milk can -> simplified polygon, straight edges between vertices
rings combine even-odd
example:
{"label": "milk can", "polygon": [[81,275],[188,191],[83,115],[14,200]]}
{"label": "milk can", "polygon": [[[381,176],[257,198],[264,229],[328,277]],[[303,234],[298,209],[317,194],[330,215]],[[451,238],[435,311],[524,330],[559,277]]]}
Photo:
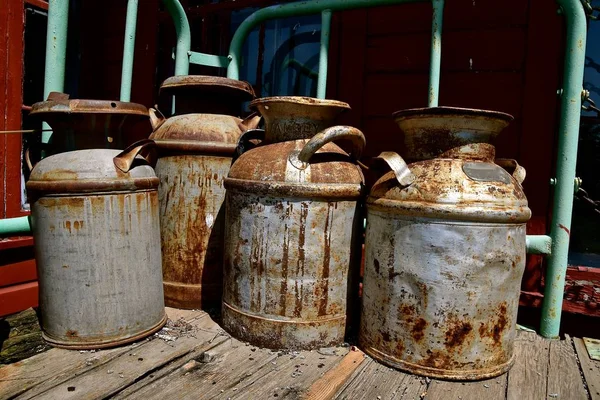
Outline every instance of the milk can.
{"label": "milk can", "polygon": [[[224,265],[224,286],[222,313],[224,328],[237,338],[263,347],[308,349],[340,344],[345,336],[348,292],[352,290],[352,272],[357,270],[359,258],[356,239],[361,218],[358,201],[363,190],[363,176],[355,160],[362,152],[365,142],[363,134],[353,127],[332,125],[334,117],[350,107],[344,102],[297,97],[273,97],[255,100],[251,104],[265,119],[266,129],[263,143],[241,155],[234,163],[224,184],[227,189]],[[351,156],[332,142],[338,140],[348,142]]]}
{"label": "milk can", "polygon": [[44,339],[54,346],[75,349],[91,349],[109,347],[138,340],[160,329],[166,322],[162,285],[158,206],[158,180],[152,168],[139,154],[146,155],[153,142],[148,141],[136,144],[123,152],[107,149],[81,150],[53,155],[42,160],[33,169],[27,188],[31,204],[35,255],[37,264],[39,285],[40,322]]}
{"label": "milk can", "polygon": [[140,104],[134,103],[104,100],[70,99],[68,94],[52,92],[46,101],[35,103],[32,107],[29,116],[48,123],[53,131],[51,140],[46,149],[47,154],[55,154],[67,151],[98,148],[121,149],[136,141],[147,138],[151,132],[151,127],[147,108]]}
{"label": "milk can", "polygon": [[159,195],[165,301],[167,306],[192,309],[220,306],[222,290],[222,268],[224,205],[225,192],[223,181],[229,170],[239,137],[247,129],[256,127],[260,117],[252,116],[245,120],[238,118],[242,102],[254,98],[253,90],[249,83],[225,78],[205,76],[176,76],[168,79],[161,85],[161,95],[175,95],[176,116],[164,120],[162,116],[151,109],[151,117],[155,130],[151,136],[160,152],[155,171],[160,180]]}
{"label": "milk can", "polygon": [[451,380],[475,380],[496,376],[508,370],[514,361],[513,349],[520,285],[525,266],[526,244],[525,225],[531,214],[521,184],[525,176],[524,169],[511,159],[501,162],[510,172],[495,163],[495,149],[489,142],[513,119],[510,115],[496,112],[441,107],[397,112],[395,118],[403,132],[408,155],[418,161],[408,165],[395,153],[383,153],[379,156],[393,169],[375,183],[367,200],[367,222],[365,242],[365,265],[359,342],[365,352],[383,363],[412,373]]}

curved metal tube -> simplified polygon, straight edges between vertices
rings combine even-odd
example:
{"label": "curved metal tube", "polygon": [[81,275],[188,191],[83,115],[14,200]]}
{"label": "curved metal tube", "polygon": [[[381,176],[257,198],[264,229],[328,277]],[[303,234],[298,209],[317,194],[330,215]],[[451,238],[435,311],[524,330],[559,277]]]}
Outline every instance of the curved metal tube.
{"label": "curved metal tube", "polygon": [[[230,45],[229,55],[230,63],[227,70],[227,77],[233,79],[239,79],[239,72],[241,60],[241,55],[243,44],[253,28],[266,21],[272,19],[303,15],[317,14],[326,10],[330,12],[344,10],[402,3],[421,2],[426,0],[313,0],[309,1],[302,1],[267,7],[257,11],[244,20],[235,32]],[[440,61],[441,53],[441,34],[444,0],[432,0],[434,4],[434,22],[432,26],[432,41],[429,96],[430,107],[432,101],[437,102],[437,94],[439,90]],[[319,81],[318,92],[319,96],[325,97],[326,79],[322,77]],[[328,35],[321,35],[321,56],[326,48],[324,44],[326,39],[328,47]],[[327,58],[320,60],[320,66],[319,70],[326,69]],[[323,14],[321,22],[326,23],[329,17]],[[432,92],[436,96],[431,96]]]}
{"label": "curved metal tube", "polygon": [[561,101],[561,112],[559,128],[556,171],[557,175],[554,196],[551,229],[552,247],[545,279],[546,284],[542,312],[540,332],[542,336],[549,338],[556,338],[559,334],[566,273],[568,262],[568,254],[573,204],[573,184],[575,177],[581,108],[587,29],[586,17],[580,0],[557,0],[562,9],[566,24],[566,45],[564,65],[563,90]]}
{"label": "curved metal tube", "polygon": [[128,0],[126,19],[125,33],[123,55],[121,80],[120,97],[120,101],[129,102],[131,97],[132,79],[133,74],[134,56],[136,32],[138,4],[138,0]]}
{"label": "curved metal tube", "polygon": [[184,9],[178,0],[164,0],[164,3],[169,13],[172,17],[174,23],[177,36],[177,42],[175,56],[175,75],[187,75],[189,71],[189,55],[191,47],[191,37],[190,26]]}

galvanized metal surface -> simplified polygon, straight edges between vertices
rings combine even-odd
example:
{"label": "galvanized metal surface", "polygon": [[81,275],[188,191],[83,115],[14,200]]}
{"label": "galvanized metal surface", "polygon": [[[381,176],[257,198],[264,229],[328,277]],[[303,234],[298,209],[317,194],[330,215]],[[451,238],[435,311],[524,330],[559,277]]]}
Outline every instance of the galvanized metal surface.
{"label": "galvanized metal surface", "polygon": [[346,309],[349,274],[356,264],[352,251],[356,244],[352,228],[360,221],[357,201],[313,201],[308,199],[259,196],[244,192],[228,191],[227,200],[223,310],[223,327],[238,338],[263,347],[311,349],[343,343],[346,326]]}
{"label": "galvanized metal surface", "polygon": [[204,113],[228,115],[236,116],[240,115],[241,107],[242,102],[254,99],[255,95],[254,91],[251,85],[244,81],[237,80],[221,77],[198,75],[186,75],[182,76],[175,76],[168,78],[161,84],[160,91],[160,96],[170,96],[174,95],[176,97],[175,108],[175,114],[178,115],[196,113],[200,112]]}
{"label": "galvanized metal surface", "polygon": [[[80,194],[76,185],[69,187],[68,182],[92,181],[127,181],[125,174],[116,168],[112,159],[120,152],[108,150],[83,150],[49,157],[38,164],[32,173],[35,183],[53,179],[52,168],[62,164],[62,169],[56,169],[55,181],[63,183],[64,193],[37,184],[32,210],[32,222],[40,292],[41,326],[46,340],[59,347],[86,349],[108,347],[137,340],[159,329],[166,322],[162,286],[157,181],[151,167],[147,165],[134,166],[128,174],[147,177],[154,183],[152,188],[121,187],[117,191],[108,186],[94,193]],[[90,166],[78,176],[78,169],[92,162],[96,168]]]}
{"label": "galvanized metal surface", "polygon": [[211,112],[239,112],[241,102],[253,96],[254,92],[248,83],[218,77],[196,76],[180,76],[167,79],[161,86],[161,94],[176,94],[177,112],[196,111],[206,112],[177,115],[165,120],[155,114],[152,119],[156,128],[151,137],[159,148],[160,156],[155,170],[160,180],[159,191],[165,301],[168,306],[183,308],[211,308],[220,306],[222,289],[222,265],[225,191],[223,181],[229,170],[239,137],[248,129],[255,129],[260,120],[260,116],[251,115],[245,121],[231,115],[215,114]]}
{"label": "galvanized metal surface", "polygon": [[395,112],[393,115],[401,130],[406,148],[406,159],[413,161],[424,160],[440,156],[444,152],[463,145],[479,143],[491,143],[498,133],[512,121],[513,117],[504,113],[492,111],[451,107],[435,107],[431,108],[411,109]]}
{"label": "galvanized metal surface", "polygon": [[140,104],[116,101],[75,99],[69,101],[68,96],[57,97],[58,93],[52,93],[47,101],[33,104],[30,117],[39,119],[48,123],[53,129],[52,141],[49,145],[48,154],[55,154],[60,152],[84,149],[104,148],[121,149],[138,140],[146,138],[151,134],[151,128],[147,108]]}
{"label": "galvanized metal surface", "polygon": [[345,334],[348,293],[354,293],[352,278],[358,267],[357,242],[358,228],[361,221],[358,200],[362,193],[364,178],[348,154],[330,141],[337,139],[347,139],[352,145],[352,154],[360,154],[364,145],[364,135],[352,127],[331,127],[333,118],[348,105],[344,103],[303,98],[274,98],[258,100],[251,103],[262,112],[266,122],[265,144],[244,153],[234,163],[225,182],[227,190],[224,264],[223,325],[235,337],[264,347],[310,349],[342,343]]}
{"label": "galvanized metal surface", "polygon": [[[448,149],[437,158],[409,164],[408,168],[414,176],[414,180],[400,183],[394,171],[387,173],[375,183],[367,200],[367,224],[365,240],[365,268],[359,341],[364,350],[375,358],[389,365],[414,373],[443,379],[472,380],[488,378],[506,372],[513,362],[513,344],[521,279],[525,268],[526,235],[525,224],[531,215],[521,184],[525,172],[516,162],[504,162],[510,172],[493,163],[495,152],[493,146],[485,143],[467,144],[471,133],[459,139],[464,145]],[[467,110],[465,121],[461,121],[458,113],[449,117],[450,127],[443,127],[444,117],[434,119],[426,112],[424,118],[434,122],[429,126],[422,122],[422,128],[433,139],[437,134],[444,147],[451,142],[452,134],[472,124],[473,110]],[[477,136],[487,138],[498,135],[507,116],[497,115],[494,122],[489,114]],[[411,114],[405,119],[421,119],[419,114]]]}
{"label": "galvanized metal surface", "polygon": [[165,305],[179,308],[206,308],[220,305],[222,289],[222,267],[225,189],[223,183],[231,164],[231,158],[205,155],[174,155],[160,158],[155,169],[160,179],[159,193]]}
{"label": "galvanized metal surface", "polygon": [[520,284],[525,265],[525,224],[501,224],[467,223],[420,218],[411,218],[368,209],[367,214],[366,248],[360,335],[361,348],[376,359],[394,367],[410,372],[437,378],[461,380],[483,379],[499,375],[509,369],[513,361],[513,348]]}
{"label": "galvanized metal surface", "polygon": [[250,108],[255,109],[264,117],[266,127],[264,143],[274,143],[288,140],[309,139],[324,129],[333,125],[335,119],[341,112],[351,109],[347,103],[333,100],[324,100],[306,97],[294,96],[276,96],[256,99],[250,103]]}

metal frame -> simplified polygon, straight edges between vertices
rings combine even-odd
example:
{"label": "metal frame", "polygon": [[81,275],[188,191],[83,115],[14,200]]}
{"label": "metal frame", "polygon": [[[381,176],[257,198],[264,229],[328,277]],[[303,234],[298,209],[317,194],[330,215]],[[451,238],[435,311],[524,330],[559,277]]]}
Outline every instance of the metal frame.
{"label": "metal frame", "polygon": [[[568,251],[573,203],[573,195],[582,98],[582,91],[586,35],[586,16],[580,0],[557,0],[566,22],[566,45],[557,159],[557,170],[550,235],[527,235],[527,249],[529,253],[547,255],[548,265],[540,331],[543,337],[558,337],[561,317],[566,272],[568,263]],[[175,56],[175,75],[184,75],[188,73],[190,62],[215,67],[227,67],[227,77],[238,80],[242,47],[252,29],[267,20],[292,16],[321,13],[322,26],[317,94],[319,98],[325,98],[331,12],[336,11],[426,0],[316,0],[291,3],[263,8],[250,15],[240,26],[234,34],[227,58],[190,51],[191,41],[190,27],[184,10],[178,0],[163,0],[173,19],[178,39]],[[50,0],[49,4],[45,83],[45,97],[51,91],[62,91],[64,86],[68,0]],[[428,103],[430,107],[438,106],[441,56],[441,40],[444,0],[431,0],[433,9],[430,72]],[[121,88],[121,100],[127,101],[130,97],[138,0],[129,0],[128,5]],[[0,220],[0,236],[29,232],[29,222],[27,217]],[[47,142],[50,136],[45,134],[42,141]]]}

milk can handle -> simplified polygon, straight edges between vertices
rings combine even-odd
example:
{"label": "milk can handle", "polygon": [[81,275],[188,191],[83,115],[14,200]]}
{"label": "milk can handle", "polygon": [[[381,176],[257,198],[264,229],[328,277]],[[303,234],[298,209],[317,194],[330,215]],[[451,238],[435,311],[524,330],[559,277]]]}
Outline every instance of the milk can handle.
{"label": "milk can handle", "polygon": [[131,169],[135,159],[139,155],[145,159],[150,165],[153,165],[154,158],[152,152],[155,147],[155,141],[148,139],[144,139],[134,143],[125,149],[113,159],[114,165],[123,172],[127,173]]}
{"label": "milk can handle", "polygon": [[366,144],[366,139],[361,131],[353,127],[340,125],[327,128],[313,136],[300,152],[297,157],[300,162],[304,164],[307,164],[315,153],[326,144],[338,140],[349,140],[352,145],[351,156],[355,159],[359,159]]}
{"label": "milk can handle", "polygon": [[518,183],[522,184],[526,176],[526,172],[525,168],[518,164],[517,160],[512,159],[508,159],[498,158],[500,159],[495,159],[495,163],[509,172]]}
{"label": "milk can handle", "polygon": [[158,109],[156,105],[155,107],[157,108],[148,108],[150,121],[152,128],[153,131],[156,131],[166,120],[165,116]]}
{"label": "milk can handle", "polygon": [[409,168],[407,164],[401,156],[394,152],[383,152],[378,156],[374,158],[377,159],[384,160],[394,173],[399,184],[406,187],[412,184],[415,180],[415,176]]}

